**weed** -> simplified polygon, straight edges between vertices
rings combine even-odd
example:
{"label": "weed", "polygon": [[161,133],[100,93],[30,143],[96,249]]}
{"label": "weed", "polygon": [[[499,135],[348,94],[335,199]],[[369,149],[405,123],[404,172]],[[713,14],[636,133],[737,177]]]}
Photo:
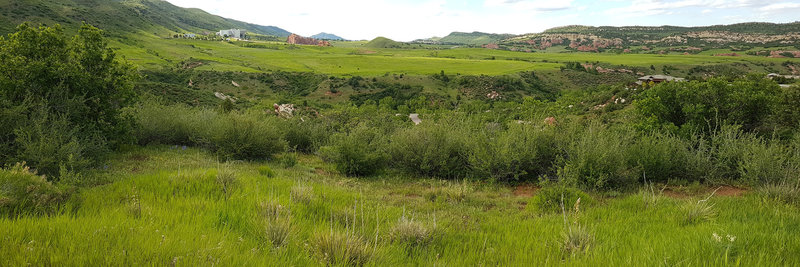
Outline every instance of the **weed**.
{"label": "weed", "polygon": [[556,213],[560,211],[563,211],[561,206],[562,201],[568,203],[573,203],[579,200],[579,199],[583,201],[584,205],[590,205],[594,202],[590,196],[579,189],[557,185],[558,186],[545,187],[538,191],[529,203],[528,207],[533,210],[540,213]]}
{"label": "weed", "polygon": [[300,203],[309,204],[314,198],[313,187],[309,185],[303,184],[299,184],[291,188],[290,195],[293,201]]}
{"label": "weed", "polygon": [[282,167],[286,168],[290,168],[295,166],[298,162],[297,156],[296,153],[285,153],[280,157],[279,161]]}
{"label": "weed", "polygon": [[690,202],[683,206],[683,212],[684,216],[682,222],[683,225],[689,225],[698,224],[704,222],[709,221],[715,217],[716,213],[714,209],[714,205],[709,203],[707,198],[696,202]]}
{"label": "weed", "polygon": [[374,256],[373,251],[368,244],[359,237],[353,234],[336,232],[332,232],[328,234],[318,234],[311,239],[311,247],[312,251],[324,264],[334,266],[338,265],[349,266],[363,266]]}
{"label": "weed", "polygon": [[403,216],[391,231],[389,235],[392,242],[413,246],[424,246],[430,243],[433,239],[433,234],[429,229],[422,224],[413,220],[410,220]]}
{"label": "weed", "polygon": [[222,169],[217,172],[216,177],[216,182],[219,187],[226,198],[230,197],[230,196],[235,189],[238,184],[237,177],[234,172],[226,169]]}
{"label": "weed", "polygon": [[780,184],[767,184],[757,188],[754,192],[765,201],[775,201],[784,203],[792,205],[800,205],[800,186],[796,184],[788,183],[784,183]]}
{"label": "weed", "polygon": [[266,222],[265,231],[266,236],[273,246],[273,247],[278,248],[282,247],[288,243],[291,232],[291,224],[290,220],[286,219],[279,219],[275,220],[269,220]]}
{"label": "weed", "polygon": [[263,176],[270,178],[274,178],[275,177],[275,173],[270,167],[266,165],[263,165],[258,167],[258,173]]}

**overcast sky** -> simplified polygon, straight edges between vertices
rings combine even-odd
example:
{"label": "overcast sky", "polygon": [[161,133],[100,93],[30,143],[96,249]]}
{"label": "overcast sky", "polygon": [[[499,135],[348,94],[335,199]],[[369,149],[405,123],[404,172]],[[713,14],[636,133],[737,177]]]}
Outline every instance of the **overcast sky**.
{"label": "overcast sky", "polygon": [[405,1],[375,0],[167,0],[178,6],[199,8],[213,14],[257,24],[277,26],[291,32],[306,36],[324,32],[336,34],[346,39],[359,40],[382,36],[401,41],[410,41],[415,39],[446,35],[454,31],[522,34],[539,32],[552,27],[568,25],[617,26],[641,25],[646,26],[668,25],[689,26],[727,24],[756,21],[763,22],[792,22],[800,20],[800,0],[572,0],[411,0]]}

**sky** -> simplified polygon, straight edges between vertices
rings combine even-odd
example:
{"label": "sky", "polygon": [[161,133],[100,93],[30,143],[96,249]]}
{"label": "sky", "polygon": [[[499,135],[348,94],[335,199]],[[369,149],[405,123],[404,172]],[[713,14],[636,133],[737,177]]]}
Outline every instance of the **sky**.
{"label": "sky", "polygon": [[614,26],[657,26],[664,25],[687,26],[699,26],[753,22],[768,22],[783,23],[800,21],[800,0],[570,0],[411,0],[403,1],[379,0],[166,0],[177,6],[199,8],[216,15],[262,25],[276,26],[303,36],[308,36],[322,32],[332,33],[350,40],[368,40],[381,36],[400,41],[409,41],[437,36],[442,37],[454,31],[522,34],[539,32],[553,27],[569,25]]}

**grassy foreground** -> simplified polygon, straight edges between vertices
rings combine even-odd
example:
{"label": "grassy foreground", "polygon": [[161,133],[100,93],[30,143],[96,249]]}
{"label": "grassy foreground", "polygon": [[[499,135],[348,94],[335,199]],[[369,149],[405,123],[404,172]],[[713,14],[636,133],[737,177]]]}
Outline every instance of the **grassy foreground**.
{"label": "grassy foreground", "polygon": [[27,216],[0,219],[0,265],[271,265],[358,265],[381,266],[408,265],[582,265],[725,265],[768,266],[800,264],[800,214],[797,207],[761,199],[754,194],[732,195],[720,193],[708,198],[713,189],[697,188],[683,192],[674,188],[660,193],[658,188],[634,194],[594,196],[577,205],[566,203],[567,214],[542,212],[532,206],[537,189],[523,186],[516,188],[496,185],[389,176],[378,179],[356,179],[337,176],[331,167],[313,156],[300,156],[298,165],[286,168],[277,164],[245,162],[221,163],[213,156],[200,149],[158,146],[132,149],[118,153],[105,170],[85,174],[84,181],[98,184],[76,194],[60,212],[46,217]]}

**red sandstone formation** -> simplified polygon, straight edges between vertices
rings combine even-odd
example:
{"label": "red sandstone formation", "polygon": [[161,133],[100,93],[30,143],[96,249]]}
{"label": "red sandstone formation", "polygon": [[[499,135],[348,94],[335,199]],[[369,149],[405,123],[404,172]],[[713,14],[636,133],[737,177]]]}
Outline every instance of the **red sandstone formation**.
{"label": "red sandstone formation", "polygon": [[291,34],[287,39],[287,43],[292,44],[308,45],[327,46],[331,46],[329,42],[327,41],[323,41],[308,37],[303,37],[295,34]]}

